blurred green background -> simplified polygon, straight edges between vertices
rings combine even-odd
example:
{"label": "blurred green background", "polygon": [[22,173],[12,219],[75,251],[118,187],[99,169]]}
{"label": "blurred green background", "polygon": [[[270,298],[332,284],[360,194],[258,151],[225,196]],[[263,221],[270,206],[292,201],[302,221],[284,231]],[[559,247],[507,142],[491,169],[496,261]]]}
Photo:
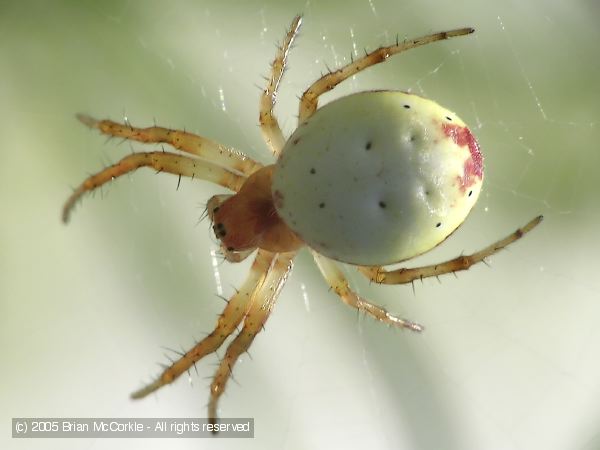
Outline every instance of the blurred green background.
{"label": "blurred green background", "polygon": [[[311,449],[331,448],[482,449],[597,449],[600,424],[600,281],[598,271],[600,203],[598,197],[600,90],[600,6],[593,0],[480,1],[446,2],[429,0],[275,1],[0,1],[0,148],[0,349],[3,366],[0,387],[2,449],[192,448]],[[177,178],[143,169],[84,199],[67,227],[60,223],[60,207],[73,188],[87,175],[142,145],[106,140],[75,121],[77,111],[146,126],[153,123],[190,130],[232,146],[264,162],[270,161],[257,125],[259,86],[287,25],[301,11],[305,22],[283,83],[277,111],[287,133],[294,129],[298,94],[326,68],[342,65],[351,56],[394,40],[462,26],[475,26],[477,34],[415,50],[349,80],[324,101],[361,89],[410,89],[456,111],[474,130],[486,155],[486,184],[477,206],[463,227],[439,249],[415,262],[431,262],[479,249],[542,212],[547,220],[524,240],[467,273],[422,282],[412,288],[371,286],[349,267],[348,275],[359,293],[428,327],[419,337],[387,328],[348,309],[329,292],[308,255],[302,253],[265,330],[240,362],[220,406],[222,417],[255,417],[254,440],[10,440],[10,417],[204,417],[215,356],[197,365],[199,372],[140,402],[129,401],[128,394],[156,374],[165,358],[161,346],[186,347],[212,327],[223,304],[214,293],[231,294],[244,277],[249,264],[213,266],[215,245],[207,222],[197,223],[207,199],[222,189],[185,179],[176,191]]]}

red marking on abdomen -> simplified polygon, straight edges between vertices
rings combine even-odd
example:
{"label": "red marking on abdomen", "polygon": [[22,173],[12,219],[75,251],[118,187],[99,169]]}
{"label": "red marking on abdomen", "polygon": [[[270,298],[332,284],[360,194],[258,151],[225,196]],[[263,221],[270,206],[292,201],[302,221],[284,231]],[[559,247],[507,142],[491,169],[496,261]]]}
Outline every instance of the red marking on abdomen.
{"label": "red marking on abdomen", "polygon": [[444,134],[452,139],[460,147],[468,146],[471,157],[467,159],[464,164],[464,173],[461,182],[461,189],[464,190],[475,183],[475,177],[481,180],[483,176],[483,157],[480,150],[480,146],[470,131],[468,127],[464,126],[460,126],[455,124],[443,123],[442,127]]}

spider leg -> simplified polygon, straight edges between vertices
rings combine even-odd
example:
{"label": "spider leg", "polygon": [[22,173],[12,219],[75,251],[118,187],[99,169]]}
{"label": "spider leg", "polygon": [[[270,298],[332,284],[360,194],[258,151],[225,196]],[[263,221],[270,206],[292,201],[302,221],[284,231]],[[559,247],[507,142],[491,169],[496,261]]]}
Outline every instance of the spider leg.
{"label": "spider leg", "polygon": [[543,216],[538,216],[530,221],[524,227],[519,228],[508,236],[471,255],[463,255],[445,262],[428,266],[413,268],[400,268],[395,270],[387,271],[380,266],[364,267],[358,269],[367,277],[376,283],[387,284],[403,284],[416,280],[468,269],[473,265],[496,253],[500,250],[519,239],[538,225],[543,220]]}
{"label": "spider leg", "polygon": [[314,82],[303,94],[300,101],[299,114],[299,123],[303,122],[311,116],[317,109],[319,96],[331,90],[340,83],[348,78],[369,67],[385,61],[389,57],[407,50],[437,41],[448,39],[454,37],[466,35],[474,32],[474,28],[463,28],[454,30],[436,33],[410,40],[399,42],[391,46],[381,47],[350,63],[337,70],[326,74]]}
{"label": "spider leg", "polygon": [[264,140],[275,156],[279,155],[285,143],[283,134],[273,111],[276,101],[277,93],[285,68],[289,51],[301,25],[302,17],[297,15],[293,20],[281,46],[278,49],[274,60],[271,65],[271,73],[267,85],[261,94],[259,106],[260,108],[259,121]]}
{"label": "spider leg", "polygon": [[423,330],[422,326],[416,323],[392,315],[382,308],[371,303],[358,295],[349,287],[349,283],[336,262],[314,251],[312,251],[313,257],[323,276],[331,288],[342,300],[346,304],[360,311],[367,313],[376,319],[386,324],[408,329],[419,332]]}
{"label": "spider leg", "polygon": [[276,258],[276,254],[259,250],[251,267],[250,272],[241,288],[230,298],[221,314],[213,331],[163,371],[161,375],[153,382],[131,394],[131,398],[138,399],[144,397],[163,386],[171,383],[190,368],[203,357],[214,352],[222,345],[226,338],[233,333],[259,295],[266,278]]}
{"label": "spider leg", "polygon": [[91,128],[96,128],[104,135],[119,137],[144,143],[166,143],[181,151],[186,152],[210,161],[216,164],[248,176],[262,167],[262,165],[241,153],[209,139],[184,131],[155,126],[144,128],[133,127],[128,123],[122,124],[109,120],[98,120],[83,114],[78,114],[77,117],[82,123]]}
{"label": "spider leg", "polygon": [[221,361],[211,384],[208,411],[208,416],[211,423],[216,423],[218,400],[225,390],[226,384],[231,376],[234,365],[241,354],[247,351],[256,336],[262,329],[293,266],[292,262],[295,252],[276,254],[276,258],[254,301],[251,305],[244,319],[244,324],[242,329],[228,347],[225,355]]}
{"label": "spider leg", "polygon": [[112,180],[141,167],[151,167],[160,172],[167,172],[184,176],[206,180],[225,187],[233,191],[239,191],[246,178],[210,162],[194,158],[161,151],[134,153],[123,158],[118,162],[95,174],[86,179],[72,194],[65,203],[62,216],[63,222],[67,223],[72,209],[75,204],[84,193],[89,192]]}

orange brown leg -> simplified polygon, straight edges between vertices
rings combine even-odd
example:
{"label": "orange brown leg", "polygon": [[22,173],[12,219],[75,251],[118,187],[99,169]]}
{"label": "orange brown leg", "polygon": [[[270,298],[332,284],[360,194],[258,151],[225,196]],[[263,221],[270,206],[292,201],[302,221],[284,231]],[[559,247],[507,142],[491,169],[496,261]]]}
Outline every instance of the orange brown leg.
{"label": "orange brown leg", "polygon": [[267,85],[263,91],[261,96],[259,105],[260,109],[259,118],[260,127],[265,141],[275,156],[279,155],[285,143],[283,134],[273,111],[276,101],[277,93],[285,68],[289,51],[301,25],[301,16],[296,16],[293,21],[288,31],[282,44],[279,48],[271,65],[271,73]]}
{"label": "orange brown leg", "polygon": [[323,276],[331,288],[342,300],[346,304],[358,310],[366,313],[370,315],[374,318],[386,324],[419,332],[423,330],[422,326],[411,321],[394,316],[389,313],[384,309],[373,304],[364,299],[351,290],[348,281],[340,269],[338,264],[334,261],[313,251],[313,257]]}
{"label": "orange brown leg", "polygon": [[73,207],[83,194],[90,192],[103,185],[125,174],[136,170],[141,167],[151,167],[160,172],[166,172],[188,177],[209,181],[227,188],[233,191],[238,191],[245,181],[245,177],[232,172],[211,162],[166,152],[157,151],[155,152],[134,153],[123,158],[118,162],[95,174],[86,179],[72,194],[64,204],[62,216],[63,222],[68,222]]}
{"label": "orange brown leg", "polygon": [[542,220],[544,216],[538,216],[530,221],[523,227],[518,229],[506,237],[477,252],[470,255],[463,255],[448,261],[442,263],[426,266],[414,268],[401,268],[389,271],[380,266],[364,267],[358,269],[368,278],[376,283],[387,284],[404,284],[419,279],[427,278],[469,269],[473,265],[483,261],[488,257],[494,254],[522,237],[538,225]]}
{"label": "orange brown leg", "polygon": [[316,81],[304,92],[300,101],[299,118],[299,123],[301,123],[310,117],[317,109],[319,96],[333,89],[340,83],[348,78],[369,67],[385,61],[390,57],[401,52],[437,41],[448,39],[452,37],[462,36],[474,32],[473,28],[464,28],[460,29],[437,33],[402,42],[398,42],[394,45],[385,47],[381,47],[350,63],[339,69],[325,75]]}
{"label": "orange brown leg", "polygon": [[231,170],[248,176],[263,166],[261,164],[234,150],[209,139],[184,131],[155,126],[144,128],[134,127],[127,123],[122,124],[109,120],[98,120],[86,115],[78,114],[77,118],[88,127],[98,129],[102,134],[145,143],[166,143],[181,151],[189,153]]}
{"label": "orange brown leg", "polygon": [[225,339],[233,333],[249,311],[255,300],[261,301],[262,288],[276,258],[275,254],[259,250],[257,255],[250,269],[250,273],[239,291],[230,298],[225,308],[219,317],[215,329],[180,358],[174,362],[153,382],[132,394],[131,397],[135,399],[143,398],[163,386],[171,383],[188,370],[203,357],[216,351],[223,343]]}
{"label": "orange brown leg", "polygon": [[292,268],[292,262],[295,252],[277,254],[271,269],[244,318],[244,325],[240,332],[227,348],[226,353],[221,361],[211,384],[208,411],[209,420],[214,424],[217,420],[217,408],[219,399],[224,391],[235,364],[240,355],[247,351],[256,336],[262,329]]}

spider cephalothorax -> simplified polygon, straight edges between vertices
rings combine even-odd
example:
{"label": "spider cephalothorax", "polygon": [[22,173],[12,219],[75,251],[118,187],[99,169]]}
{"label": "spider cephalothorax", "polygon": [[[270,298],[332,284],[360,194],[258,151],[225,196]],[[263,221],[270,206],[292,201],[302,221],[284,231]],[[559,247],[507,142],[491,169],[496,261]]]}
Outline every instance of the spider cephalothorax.
{"label": "spider cephalothorax", "polygon": [[217,204],[219,196],[213,197],[209,202],[209,215],[212,221],[215,234],[221,241],[224,248],[230,252],[244,252],[258,248],[272,252],[290,252],[298,249],[304,244],[280,217],[276,210],[272,193],[272,177],[275,166],[271,165],[262,168],[251,175],[243,185],[238,193],[225,199]]}
{"label": "spider cephalothorax", "polygon": [[278,159],[275,165],[263,166],[242,154],[206,138],[182,131],[158,127],[140,128],[79,115],[81,122],[108,135],[148,143],[166,143],[184,154],[161,151],[134,153],[85,180],[68,199],[62,211],[66,223],[74,204],[85,193],[140,167],[152,167],[158,171],[209,181],[231,190],[233,194],[213,196],[206,209],[226,260],[236,263],[256,252],[249,275],[238,291],[229,299],[213,331],[163,371],[155,381],[131,395],[138,399],[172,382],[203,357],[216,351],[241,323],[241,331],[231,340],[211,383],[208,417],[216,421],[218,403],[237,358],[246,351],[262,328],[292,268],[292,261],[299,248],[308,247],[327,283],[343,302],[385,323],[419,332],[421,325],[392,315],[353,292],[336,260],[357,265],[359,271],[376,283],[398,284],[466,269],[522,237],[542,221],[541,215],[503,239],[478,252],[430,266],[385,270],[382,265],[407,260],[438,245],[463,222],[477,199],[483,179],[483,161],[477,142],[465,124],[453,113],[422,97],[396,91],[365,92],[345,97],[318,109],[318,97],[353,75],[400,52],[433,42],[474,32],[471,28],[442,32],[380,48],[316,80],[300,98],[299,127],[286,142],[273,110],[290,47],[300,27],[301,18],[296,16],[272,64],[271,75],[260,99],[260,125],[267,145]]}

